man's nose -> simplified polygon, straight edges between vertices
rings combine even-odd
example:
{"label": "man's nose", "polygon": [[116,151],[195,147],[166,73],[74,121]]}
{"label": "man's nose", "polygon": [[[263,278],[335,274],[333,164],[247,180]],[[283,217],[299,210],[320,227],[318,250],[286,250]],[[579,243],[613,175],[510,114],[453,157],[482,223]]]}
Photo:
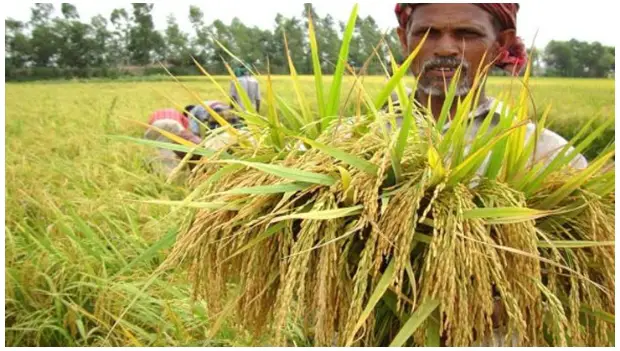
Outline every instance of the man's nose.
{"label": "man's nose", "polygon": [[437,42],[435,48],[435,56],[442,57],[458,57],[461,53],[460,42],[450,35],[445,34],[441,36]]}

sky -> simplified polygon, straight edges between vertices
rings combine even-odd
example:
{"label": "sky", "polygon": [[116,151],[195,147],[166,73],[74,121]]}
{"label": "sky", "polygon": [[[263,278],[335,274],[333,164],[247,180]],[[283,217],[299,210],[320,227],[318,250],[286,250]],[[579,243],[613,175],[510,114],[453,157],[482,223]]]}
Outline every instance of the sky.
{"label": "sky", "polygon": [[[599,41],[604,45],[615,46],[617,39],[617,25],[618,19],[617,12],[599,0],[591,0],[586,3],[591,6],[585,6],[583,2],[559,1],[539,1],[522,2],[518,17],[517,31],[527,46],[531,46],[538,30],[535,43],[538,48],[544,47],[550,40],[568,40],[572,38],[583,41]],[[205,23],[211,23],[215,18],[229,24],[233,18],[238,17],[245,25],[256,26],[265,29],[273,29],[275,16],[278,12],[287,17],[302,15],[303,2],[294,1],[278,2],[271,0],[261,2],[229,0],[227,1],[190,2],[184,1],[154,1],[153,17],[157,29],[163,30],[166,25],[166,19],[169,14],[174,14],[184,32],[193,32],[188,20],[189,6],[193,4],[199,6],[205,15]],[[396,19],[393,11],[395,3],[383,1],[358,1],[360,17],[371,15],[382,30],[396,27]],[[129,2],[116,1],[83,1],[74,3],[83,21],[101,13],[108,19],[112,9],[124,7],[128,10],[132,7]],[[312,1],[318,14],[323,16],[329,13],[337,20],[346,22],[355,1]],[[18,2],[5,2],[5,17],[27,21],[30,16],[30,9],[34,3]],[[60,16],[60,3],[55,3],[56,14]]]}

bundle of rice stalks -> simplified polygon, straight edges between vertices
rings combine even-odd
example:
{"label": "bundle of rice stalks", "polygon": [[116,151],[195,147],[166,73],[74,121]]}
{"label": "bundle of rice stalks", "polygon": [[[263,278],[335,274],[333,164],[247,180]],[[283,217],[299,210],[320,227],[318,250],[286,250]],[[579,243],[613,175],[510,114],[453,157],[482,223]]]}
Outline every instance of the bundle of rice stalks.
{"label": "bundle of rice stalks", "polygon": [[[232,140],[229,147],[216,150],[189,148],[185,150],[207,156],[194,171],[190,182],[195,192],[179,205],[190,208],[185,225],[167,261],[167,267],[184,265],[193,281],[196,298],[205,299],[214,311],[227,312],[246,328],[273,337],[273,344],[287,344],[282,330],[289,320],[298,320],[315,345],[392,345],[465,346],[486,343],[499,334],[503,342],[514,345],[613,345],[615,296],[614,219],[615,188],[612,144],[584,170],[573,170],[569,163],[603,131],[606,125],[589,135],[578,135],[549,162],[532,162],[536,137],[526,138],[526,124],[529,120],[527,69],[520,98],[497,115],[489,113],[481,127],[470,139],[471,119],[467,118],[478,103],[480,88],[487,69],[482,67],[469,95],[455,98],[455,78],[448,91],[446,104],[458,104],[457,114],[447,123],[447,107],[438,119],[406,96],[402,80],[418,50],[412,53],[376,97],[371,98],[357,79],[355,88],[360,107],[352,118],[340,115],[340,86],[345,73],[347,52],[358,11],[355,7],[345,33],[339,62],[329,92],[324,92],[312,22],[309,29],[314,64],[318,109],[310,109],[300,88],[293,63],[289,60],[293,87],[298,95],[299,110],[274,94],[269,76],[267,91],[268,115],[262,116],[255,111],[239,112],[249,125],[246,134],[233,130],[224,120],[220,121]],[[397,89],[404,119],[397,124],[390,93]],[[548,109],[536,123],[537,133],[543,128]],[[230,283],[238,287],[239,295],[228,296]],[[379,110],[388,102],[388,111]]]}

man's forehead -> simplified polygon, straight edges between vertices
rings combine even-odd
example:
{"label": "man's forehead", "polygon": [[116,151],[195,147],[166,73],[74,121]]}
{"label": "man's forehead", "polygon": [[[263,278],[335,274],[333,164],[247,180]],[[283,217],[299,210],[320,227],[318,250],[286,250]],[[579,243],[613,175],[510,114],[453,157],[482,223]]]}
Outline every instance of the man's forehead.
{"label": "man's forehead", "polygon": [[473,4],[426,4],[418,6],[411,15],[410,20],[410,25],[426,27],[450,25],[450,26],[463,25],[483,26],[492,25],[493,18],[488,12]]}

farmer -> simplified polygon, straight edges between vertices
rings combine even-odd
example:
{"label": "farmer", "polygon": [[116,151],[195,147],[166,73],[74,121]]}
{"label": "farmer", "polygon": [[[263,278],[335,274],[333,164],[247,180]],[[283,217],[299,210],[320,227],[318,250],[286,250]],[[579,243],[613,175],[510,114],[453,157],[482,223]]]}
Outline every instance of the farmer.
{"label": "farmer", "polygon": [[[194,135],[200,136],[200,127],[199,123],[196,119],[205,124],[211,129],[218,128],[220,125],[204,106],[199,104],[200,105],[191,105],[186,107],[186,111],[197,119],[189,117],[189,127]],[[204,105],[208,106],[235,127],[239,127],[241,123],[238,117],[231,113],[232,112],[229,106],[220,101],[214,100],[204,101]]]}
{"label": "farmer", "polygon": [[[464,96],[471,90],[473,81],[479,66],[484,67],[488,64],[492,64],[515,75],[519,73],[527,62],[526,51],[523,43],[516,33],[517,15],[519,5],[515,3],[433,4],[398,3],[395,10],[399,26],[397,31],[404,54],[408,57],[428,31],[428,37],[411,65],[411,71],[415,77],[419,77],[414,98],[425,107],[430,98],[430,110],[435,117],[439,116],[446,97],[445,92],[458,66],[462,65],[463,72],[457,84],[456,96]],[[542,161],[549,162],[567,142],[559,135],[549,130],[543,130],[537,144],[533,162]],[[472,115],[473,125],[471,135],[475,134],[493,105],[493,98],[486,95],[482,84],[479,104]],[[481,340],[482,344],[488,346],[494,345],[501,346],[504,336],[500,331],[502,303],[497,302],[493,318],[495,326],[495,340]],[[580,154],[572,163],[573,167],[581,169],[587,167],[587,161]],[[534,136],[535,124],[527,124],[527,138]],[[452,104],[450,111],[451,116],[456,113],[457,104]],[[401,124],[402,118],[396,122]]]}
{"label": "farmer", "polygon": [[[148,123],[150,127],[146,131],[144,135],[145,139],[162,142],[173,143],[175,142],[160,132],[160,130],[170,133],[198,145],[201,141],[201,138],[190,131],[189,126],[189,120],[185,112],[182,113],[175,109],[169,108],[155,111],[150,115]],[[179,164],[180,160],[185,157],[186,153],[179,151],[175,151],[164,148],[159,148],[153,163],[160,172],[167,175]],[[199,160],[199,156],[193,155],[192,161]],[[187,110],[191,105],[185,108]],[[192,163],[189,167],[192,168]]]}
{"label": "farmer", "polygon": [[[470,91],[477,69],[491,63],[515,76],[521,72],[527,61],[526,47],[516,33],[517,15],[520,6],[516,3],[437,4],[397,3],[395,10],[399,26],[397,30],[404,56],[409,56],[421,41],[428,30],[428,38],[411,65],[411,71],[415,77],[420,76],[414,98],[425,106],[430,97],[430,109],[434,116],[439,116],[445,99],[445,92],[457,68],[462,64],[462,73],[456,88],[456,96],[464,96]],[[556,133],[544,129],[537,143],[533,162],[541,161],[548,163],[568,142]],[[473,121],[472,136],[475,134],[494,103],[494,99],[486,95],[484,83],[480,86],[481,93],[478,106],[472,117]],[[587,166],[587,160],[580,154],[572,162],[573,168],[582,169]],[[535,125],[531,123],[526,126],[528,138],[535,134]],[[457,104],[452,104],[450,111],[451,116],[456,113]],[[502,107],[498,103],[498,110]]]}
{"label": "farmer", "polygon": [[[260,111],[260,101],[261,99],[259,86],[258,82],[250,73],[246,68],[240,68],[238,80],[240,86],[246,92],[248,96],[250,101],[257,112]],[[234,83],[234,81],[231,81],[230,86],[230,98],[236,102],[244,111],[248,111],[248,108],[244,104]],[[233,104],[231,100],[230,106],[231,110],[233,108]]]}

